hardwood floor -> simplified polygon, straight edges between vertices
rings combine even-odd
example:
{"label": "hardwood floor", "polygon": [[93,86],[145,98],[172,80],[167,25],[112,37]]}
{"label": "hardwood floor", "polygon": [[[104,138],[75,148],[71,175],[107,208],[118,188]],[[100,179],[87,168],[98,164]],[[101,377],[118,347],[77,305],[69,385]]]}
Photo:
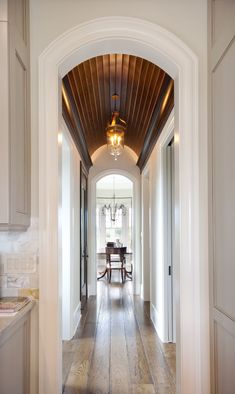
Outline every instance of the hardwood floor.
{"label": "hardwood floor", "polygon": [[149,304],[142,301],[140,297],[132,295],[132,282],[128,281],[121,285],[117,272],[109,285],[105,279],[98,281],[98,296],[89,298],[86,309],[83,313],[76,335],[72,340],[63,344],[63,367],[64,393],[68,394],[83,393],[111,393],[115,394],[136,393],[144,393],[175,394],[175,344],[162,344],[156,333],[149,317]]}

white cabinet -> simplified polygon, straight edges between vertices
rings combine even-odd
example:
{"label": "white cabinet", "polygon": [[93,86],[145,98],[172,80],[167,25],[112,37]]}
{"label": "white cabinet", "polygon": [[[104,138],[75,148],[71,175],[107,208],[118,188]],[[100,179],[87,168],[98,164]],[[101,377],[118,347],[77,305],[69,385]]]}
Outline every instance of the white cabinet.
{"label": "white cabinet", "polygon": [[211,103],[211,161],[210,165],[212,180],[211,184],[212,216],[210,233],[213,235],[211,253],[211,294],[213,293],[211,300],[211,324],[213,336],[211,341],[213,358],[211,368],[214,379],[211,391],[217,394],[233,394],[235,390],[235,376],[234,372],[235,356],[235,288],[234,284],[235,268],[234,262],[235,258],[234,226],[235,218],[234,202],[235,198],[235,179],[234,175],[235,165],[234,149],[235,145],[235,134],[234,130],[235,116],[234,106],[235,98],[235,23],[235,1],[210,0],[211,19],[211,30],[209,36],[211,40],[210,47],[210,75],[211,87],[210,91]]}
{"label": "white cabinet", "polygon": [[9,331],[2,342],[0,338],[0,377],[1,381],[0,386],[1,386],[0,391],[3,394],[29,394],[30,380],[29,366],[30,364],[30,320],[28,315],[27,315],[19,321],[13,328],[9,328]]}
{"label": "white cabinet", "polygon": [[5,317],[1,315],[0,318],[0,394],[38,394],[38,304],[34,301],[32,301],[21,309],[15,316]]}
{"label": "white cabinet", "polygon": [[0,155],[1,159],[0,172],[0,230],[22,230],[27,228],[30,223],[30,113],[29,60],[30,56],[29,51],[29,7],[28,0],[0,0],[0,138],[1,142],[0,147]]}

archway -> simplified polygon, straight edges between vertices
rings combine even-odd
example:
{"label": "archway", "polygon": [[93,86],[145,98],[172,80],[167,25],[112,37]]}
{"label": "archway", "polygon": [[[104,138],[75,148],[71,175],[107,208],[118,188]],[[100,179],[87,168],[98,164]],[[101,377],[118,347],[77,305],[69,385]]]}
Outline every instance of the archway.
{"label": "archway", "polygon": [[[209,391],[209,366],[208,299],[207,278],[208,260],[199,235],[207,225],[208,214],[199,185],[200,176],[199,169],[199,144],[206,144],[199,132],[198,93],[198,65],[197,58],[189,48],[173,34],[149,22],[132,18],[118,17],[110,17],[97,19],[81,25],[67,32],[52,43],[41,55],[39,61],[39,188],[40,204],[39,208],[40,254],[40,319],[40,393],[61,392],[61,349],[59,284],[58,221],[58,146],[57,139],[61,121],[60,92],[60,82],[62,77],[77,64],[91,57],[107,53],[126,53],[136,55],[155,63],[171,75],[175,82],[175,115],[177,175],[179,187],[177,194],[177,212],[178,236],[176,241],[177,263],[177,373],[177,391],[183,394],[190,392],[200,393]],[[206,262],[202,266],[201,261]]]}
{"label": "archway", "polygon": [[[135,176],[129,172],[118,168],[111,168],[98,172],[96,175],[90,178],[90,183],[89,214],[93,216],[90,218],[90,222],[95,223],[96,196],[96,186],[99,181],[106,176],[111,175],[120,175],[127,178],[132,182],[133,186],[133,210],[135,213],[133,219],[133,258],[135,261],[134,291],[138,295],[140,292],[140,272],[141,268],[140,253],[140,180]],[[96,256],[96,244],[95,235],[93,231],[90,240],[90,248],[89,252],[91,256],[91,261],[95,262]],[[91,273],[89,273],[91,288],[91,294],[96,294],[96,270],[94,266]],[[132,151],[129,148],[128,151]]]}
{"label": "archway", "polygon": [[[133,219],[136,215],[133,215],[133,182],[123,175],[111,173],[99,179],[96,183],[96,258],[97,276],[101,275],[100,280],[105,274],[106,280],[107,265],[106,260],[105,249],[108,245],[114,247],[121,247],[125,248],[127,253],[125,256],[125,268],[129,264],[129,260],[132,267],[133,267],[133,261],[132,257],[133,251],[133,231],[135,227],[133,224]],[[120,256],[114,256],[116,262]],[[120,267],[119,261],[117,266]],[[114,273],[122,273],[120,271]]]}

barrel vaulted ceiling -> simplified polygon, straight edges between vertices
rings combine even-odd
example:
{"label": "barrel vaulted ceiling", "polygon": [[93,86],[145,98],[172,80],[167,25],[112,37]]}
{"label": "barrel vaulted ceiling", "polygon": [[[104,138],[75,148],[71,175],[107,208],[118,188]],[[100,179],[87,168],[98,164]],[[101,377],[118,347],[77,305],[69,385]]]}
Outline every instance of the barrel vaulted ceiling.
{"label": "barrel vaulted ceiling", "polygon": [[[123,54],[109,54],[92,58],[80,64],[73,69],[63,78],[62,91],[62,112],[68,127],[88,169],[92,163],[90,157],[98,148],[106,143],[105,129],[111,118],[111,114],[115,110],[120,111],[120,117],[126,121],[127,127],[125,134],[125,145],[129,146],[138,156],[138,165],[142,169],[147,160],[174,105],[174,87],[173,80],[161,69],[149,61],[135,56]],[[115,98],[111,97],[115,94]]]}

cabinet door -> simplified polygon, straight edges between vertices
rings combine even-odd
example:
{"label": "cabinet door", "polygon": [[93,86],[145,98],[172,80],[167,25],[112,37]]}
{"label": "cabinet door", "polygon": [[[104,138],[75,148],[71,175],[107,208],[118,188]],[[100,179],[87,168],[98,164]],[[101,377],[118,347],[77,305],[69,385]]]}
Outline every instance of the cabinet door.
{"label": "cabinet door", "polygon": [[9,168],[9,89],[8,82],[9,78],[8,55],[8,50],[9,46],[8,41],[8,24],[4,21],[0,21],[0,142],[0,155],[1,159],[0,174],[0,220],[1,226],[7,226],[9,219],[9,181],[10,177]]}
{"label": "cabinet door", "polygon": [[10,0],[9,4],[9,66],[10,76],[9,80],[10,88],[10,174],[10,223],[14,227],[25,227],[29,225],[30,217],[30,128],[29,71],[29,40],[28,28],[29,22],[28,9],[28,0]]}
{"label": "cabinet door", "polygon": [[29,317],[23,317],[14,328],[9,328],[6,339],[0,343],[0,394],[29,394],[30,374],[30,325]]}
{"label": "cabinet door", "polygon": [[235,117],[234,105],[235,97],[235,1],[229,1],[211,0],[211,33],[208,37],[211,37],[210,57],[211,61],[210,73],[211,79],[211,108],[212,112],[211,127],[211,174],[212,178],[211,189],[212,210],[211,231],[212,236],[211,265],[211,289],[214,294],[211,298],[212,308],[211,312],[213,337],[211,341],[213,358],[212,369],[214,377],[212,392],[218,394],[233,394],[235,390],[235,376],[234,372],[235,356],[235,288],[234,284],[235,270],[235,249],[234,234],[235,212],[234,208],[235,194],[235,179],[234,175],[235,165],[234,149],[235,145],[235,133],[234,129]]}

